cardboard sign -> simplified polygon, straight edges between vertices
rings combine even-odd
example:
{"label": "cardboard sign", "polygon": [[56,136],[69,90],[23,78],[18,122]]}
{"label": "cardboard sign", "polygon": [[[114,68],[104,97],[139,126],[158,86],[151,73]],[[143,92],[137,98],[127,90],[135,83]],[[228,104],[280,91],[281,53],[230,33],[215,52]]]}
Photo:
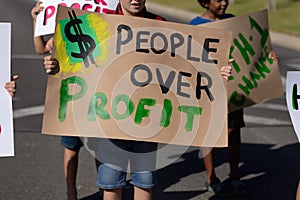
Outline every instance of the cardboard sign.
{"label": "cardboard sign", "polygon": [[286,99],[289,112],[293,126],[299,141],[300,143],[300,122],[299,124],[300,118],[300,71],[288,71],[287,73],[286,86]]}
{"label": "cardboard sign", "polygon": [[59,74],[49,77],[47,87],[45,109],[42,132],[46,134],[95,137],[158,142],[162,143],[199,146],[227,146],[227,95],[226,86],[218,68],[228,65],[228,56],[232,33],[228,31],[217,31],[213,29],[197,27],[181,24],[151,20],[138,17],[131,17],[93,13],[59,6],[54,41],[55,45],[54,54],[60,64]]}
{"label": "cardboard sign", "polygon": [[14,146],[13,125],[12,102],[11,97],[6,90],[4,86],[6,82],[10,81],[11,57],[11,23],[0,23],[0,36],[1,40],[0,42],[1,46],[0,51],[0,58],[1,62],[0,69],[0,157],[14,156]]}
{"label": "cardboard sign", "polygon": [[199,26],[211,27],[220,29],[233,31],[233,38],[230,53],[230,58],[234,58],[232,78],[228,83],[229,112],[255,104],[264,102],[284,95],[278,65],[271,59],[267,57],[272,48],[269,32],[268,17],[267,10],[261,11],[242,16],[231,18],[201,25]]}
{"label": "cardboard sign", "polygon": [[41,5],[44,7],[44,10],[38,14],[36,24],[35,36],[47,35],[48,34],[53,34],[55,30],[55,19],[58,5],[75,8],[76,9],[80,9],[95,12],[101,13],[105,13],[112,10],[115,10],[119,1],[117,0],[43,0]]}

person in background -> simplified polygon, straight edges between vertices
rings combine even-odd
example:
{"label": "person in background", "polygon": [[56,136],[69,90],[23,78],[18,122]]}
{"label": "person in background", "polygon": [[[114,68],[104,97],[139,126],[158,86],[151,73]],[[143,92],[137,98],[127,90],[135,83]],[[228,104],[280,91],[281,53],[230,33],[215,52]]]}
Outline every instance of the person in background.
{"label": "person in background", "polygon": [[[218,196],[224,197],[237,195],[239,196],[248,194],[249,191],[247,186],[241,181],[239,176],[238,167],[240,160],[241,134],[241,128],[245,126],[243,115],[243,109],[235,111],[228,114],[228,155],[229,159],[230,169],[229,179],[223,182],[222,183],[215,173],[214,162],[214,153],[213,148],[202,148],[202,152],[204,165],[206,169],[207,176],[206,187],[207,190],[213,192]],[[229,0],[198,0],[198,2],[206,11],[200,16],[196,17],[189,22],[190,25],[197,25],[201,24],[229,18],[234,17],[233,14],[226,13],[226,10],[229,4]],[[268,57],[272,58],[275,62],[278,62],[278,57],[275,52],[271,52]]]}

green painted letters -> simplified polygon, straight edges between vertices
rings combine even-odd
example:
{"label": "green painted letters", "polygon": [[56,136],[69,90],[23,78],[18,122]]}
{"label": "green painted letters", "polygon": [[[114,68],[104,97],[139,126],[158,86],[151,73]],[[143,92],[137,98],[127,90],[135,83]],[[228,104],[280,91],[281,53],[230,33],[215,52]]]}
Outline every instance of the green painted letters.
{"label": "green painted letters", "polygon": [[193,128],[194,118],[195,114],[197,115],[201,115],[202,113],[202,109],[201,107],[187,106],[179,106],[178,110],[187,114],[187,121],[185,127],[185,128],[187,132],[191,132]]}
{"label": "green painted letters", "polygon": [[238,35],[240,39],[244,46],[244,47],[241,45],[237,39],[234,39],[233,41],[237,48],[238,48],[246,63],[248,66],[250,63],[250,59],[248,55],[248,53],[252,56],[256,55],[254,50],[250,44],[246,39],[240,32]]}
{"label": "green painted letters", "polygon": [[261,42],[261,46],[264,47],[268,39],[269,35],[269,31],[267,29],[263,30],[261,26],[260,28],[260,26],[253,18],[249,17],[250,25],[251,25],[251,29],[255,28],[262,37]]}
{"label": "green painted letters", "polygon": [[[234,105],[237,106],[241,106],[246,102],[246,98],[244,96],[240,95],[239,95],[237,91],[235,91],[231,94],[230,98],[230,102]],[[239,98],[240,100],[237,99]]]}
{"label": "green painted letters", "polygon": [[144,106],[146,105],[149,106],[154,106],[156,104],[156,100],[148,98],[142,98],[142,100],[141,98],[137,107],[135,118],[135,123],[137,124],[141,124],[143,116],[144,117],[149,117],[150,113],[150,110],[146,110]]}
{"label": "green painted letters", "polygon": [[[73,77],[70,77],[61,81],[60,96],[60,102],[58,114],[58,118],[60,122],[66,121],[65,120],[67,112],[67,105],[69,101],[77,100],[79,99],[86,93],[87,89],[87,85],[85,81],[85,80],[80,77],[75,76],[71,76]],[[69,92],[69,84],[78,84],[81,88],[80,92],[76,93],[78,94],[70,95]]]}
{"label": "green painted letters", "polygon": [[[89,104],[88,115],[88,121],[95,121],[96,119],[97,114],[101,119],[106,120],[110,119],[109,113],[103,108],[107,105],[107,97],[104,93],[100,92],[96,92],[91,99]],[[98,104],[98,101],[100,98],[101,102],[99,106]]]}
{"label": "green painted letters", "polygon": [[[133,113],[134,109],[134,104],[132,100],[126,95],[121,94],[117,96],[116,96],[113,101],[112,104],[112,114],[114,118],[119,120],[124,119],[125,119],[131,115]],[[122,100],[125,104],[126,106],[126,110],[123,115],[122,113],[121,115],[117,113],[117,106]]]}
{"label": "green painted letters", "polygon": [[168,127],[170,124],[170,120],[172,113],[172,104],[171,100],[167,99],[165,99],[164,102],[164,106],[162,111],[162,115],[160,123],[160,126],[164,127]]}
{"label": "green painted letters", "polygon": [[250,89],[251,91],[254,87],[252,83],[251,82],[247,77],[243,76],[242,78],[246,85],[245,86],[241,84],[238,84],[239,88],[247,95],[250,95]]}

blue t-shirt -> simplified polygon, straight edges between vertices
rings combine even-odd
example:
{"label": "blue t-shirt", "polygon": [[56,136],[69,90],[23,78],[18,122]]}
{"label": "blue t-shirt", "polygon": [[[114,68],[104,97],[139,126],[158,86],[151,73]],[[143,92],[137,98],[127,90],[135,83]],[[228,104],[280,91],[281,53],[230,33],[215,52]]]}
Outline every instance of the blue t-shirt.
{"label": "blue t-shirt", "polygon": [[[189,22],[190,25],[197,25],[210,22],[213,22],[213,20],[205,19],[201,17],[198,16],[196,17]],[[225,14],[221,16],[220,19],[224,19],[234,17],[234,15],[230,14]]]}

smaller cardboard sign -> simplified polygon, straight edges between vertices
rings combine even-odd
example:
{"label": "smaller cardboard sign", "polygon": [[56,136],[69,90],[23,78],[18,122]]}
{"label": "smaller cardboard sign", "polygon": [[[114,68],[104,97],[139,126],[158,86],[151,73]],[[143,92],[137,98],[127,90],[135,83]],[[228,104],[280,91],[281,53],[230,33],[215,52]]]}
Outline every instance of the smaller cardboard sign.
{"label": "smaller cardboard sign", "polygon": [[236,110],[259,103],[262,103],[278,97],[283,96],[283,89],[280,75],[278,65],[270,58],[268,56],[272,49],[271,41],[269,32],[268,17],[267,9],[241,16],[220,20],[210,23],[201,24],[200,26],[215,28],[223,30],[229,30],[233,31],[233,38],[230,51],[230,58],[234,58],[232,75],[228,84],[229,112]]}
{"label": "smaller cardboard sign", "polygon": [[4,86],[6,82],[10,81],[10,77],[11,43],[11,23],[0,23],[0,39],[1,37],[0,44],[1,48],[0,49],[0,58],[1,62],[0,69],[0,157],[14,156],[14,146],[13,125],[12,104],[11,97],[6,90]]}
{"label": "smaller cardboard sign", "polygon": [[288,108],[292,123],[299,141],[300,143],[300,122],[299,124],[300,118],[300,71],[288,71],[287,73],[286,86],[286,99]]}
{"label": "smaller cardboard sign", "polygon": [[108,11],[115,10],[119,1],[117,0],[97,0],[93,1],[89,0],[43,0],[41,5],[44,7],[44,10],[39,13],[36,22],[35,37],[43,35],[53,34],[55,30],[55,19],[58,5],[84,10],[101,13],[107,13]]}

